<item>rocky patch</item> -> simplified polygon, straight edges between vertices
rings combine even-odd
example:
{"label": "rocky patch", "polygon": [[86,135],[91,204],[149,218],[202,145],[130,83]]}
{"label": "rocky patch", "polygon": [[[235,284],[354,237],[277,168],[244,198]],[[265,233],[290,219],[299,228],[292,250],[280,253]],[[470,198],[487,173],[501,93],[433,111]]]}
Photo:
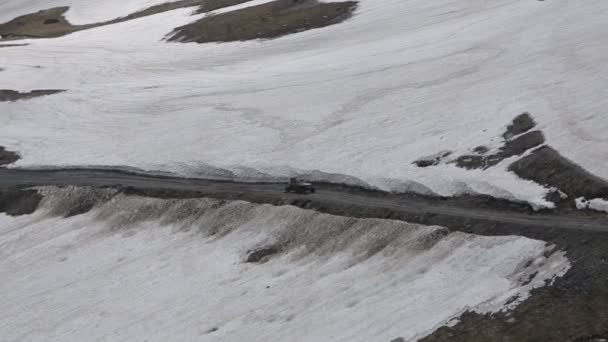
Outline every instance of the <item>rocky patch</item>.
{"label": "rocky patch", "polygon": [[7,189],[0,189],[0,213],[6,213],[7,215],[16,216],[29,214],[33,213],[37,209],[42,197],[36,190],[28,189],[9,188]]}
{"label": "rocky patch", "polygon": [[450,151],[442,151],[433,155],[422,157],[415,161],[413,163],[419,167],[425,167],[434,166],[439,164],[446,158],[452,154],[452,152]]}
{"label": "rocky patch", "polygon": [[68,11],[69,7],[57,7],[21,16],[0,25],[0,37],[4,40],[8,40],[28,38],[45,38],[58,37],[75,31],[75,27],[73,26],[65,19],[64,14]]}
{"label": "rocky patch", "polygon": [[65,14],[70,8],[66,6],[51,8],[28,14],[18,17],[6,23],[0,24],[0,41],[5,40],[10,40],[34,38],[51,38],[63,36],[74,32],[97,27],[119,23],[156,14],[180,8],[199,6],[198,13],[203,13],[225,7],[236,5],[250,0],[181,0],[152,6],[148,8],[123,17],[118,18],[108,21],[84,25],[73,25],[65,18]]}
{"label": "rocky patch", "polygon": [[33,90],[29,92],[20,92],[13,90],[4,89],[0,89],[0,102],[12,102],[20,100],[26,100],[38,97],[45,96],[60,93],[66,90],[57,90],[53,89],[41,90]]}
{"label": "rocky patch", "polygon": [[589,198],[603,198],[608,199],[608,182],[588,172],[578,165],[564,157],[556,150],[548,146],[544,146],[513,163],[509,166],[509,170],[513,172],[522,178],[534,181],[542,185],[558,189],[566,195],[572,202],[576,198],[582,197]]}
{"label": "rocky patch", "polygon": [[503,139],[507,140],[511,139],[517,135],[524,133],[534,128],[536,124],[532,117],[529,113],[525,112],[514,118],[511,124],[507,128],[506,132],[503,135]]}
{"label": "rocky patch", "polygon": [[413,163],[420,167],[425,167],[437,165],[443,163],[455,163],[458,167],[468,169],[487,169],[496,165],[507,158],[523,156],[509,165],[509,170],[521,178],[532,181],[552,189],[546,196],[547,200],[557,204],[560,209],[570,210],[576,208],[575,198],[599,198],[608,199],[608,181],[595,176],[561,155],[554,149],[548,146],[544,146],[545,140],[543,133],[539,130],[533,130],[536,124],[529,113],[523,113],[515,118],[503,134],[504,144],[494,154],[488,154],[489,149],[484,146],[475,147],[472,154],[461,155],[450,160],[443,152],[433,156],[422,158]]}
{"label": "rocky patch", "polygon": [[353,1],[345,2],[325,3],[314,0],[278,0],[272,2],[203,18],[193,23],[177,28],[170,37],[169,41],[203,43],[216,42],[243,41],[257,39],[270,39],[298,32],[327,26],[339,23],[351,17],[353,12],[356,8],[357,3]]}
{"label": "rocky patch", "polygon": [[5,150],[5,148],[1,146],[0,147],[0,166],[11,164],[15,162],[20,159],[19,155],[15,152]]}
{"label": "rocky patch", "polygon": [[247,252],[246,263],[262,263],[268,260],[271,256],[276,254],[280,252],[280,249],[276,246],[267,246],[269,247],[258,248],[260,249],[252,250]]}

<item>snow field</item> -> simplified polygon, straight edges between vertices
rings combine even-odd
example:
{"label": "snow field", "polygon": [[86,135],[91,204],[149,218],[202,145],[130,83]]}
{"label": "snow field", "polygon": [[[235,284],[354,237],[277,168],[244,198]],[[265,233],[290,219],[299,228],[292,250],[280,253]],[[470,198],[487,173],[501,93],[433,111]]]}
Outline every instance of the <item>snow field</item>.
{"label": "snow field", "polygon": [[[562,252],[542,256],[550,247],[543,242],[520,237],[485,237],[449,232],[445,228],[424,226],[389,220],[343,218],[290,207],[277,207],[239,202],[221,202],[207,199],[171,200],[118,196],[108,200],[112,192],[80,188],[43,188],[44,200],[41,208],[34,214],[17,218],[0,215],[0,296],[3,306],[0,316],[0,333],[5,341],[90,340],[131,341],[135,338],[151,341],[269,341],[387,341],[400,336],[410,340],[426,335],[466,310],[489,312],[505,309],[504,303],[514,296],[524,300],[531,288],[545,285],[544,281],[564,274],[570,265]],[[261,265],[244,263],[248,250],[280,243],[282,252]],[[64,219],[60,217],[83,200],[97,202],[96,207],[89,213]]]}
{"label": "snow field", "polygon": [[[204,177],[220,173],[238,177],[281,177],[318,170],[317,175],[334,175],[334,180],[347,179],[394,192],[413,190],[447,196],[473,192],[529,202],[537,208],[552,205],[542,198],[548,190],[506,171],[507,161],[487,171],[460,169],[451,164],[422,170],[411,163],[418,158],[448,149],[461,156],[480,144],[497,149],[504,127],[520,112],[530,111],[552,147],[595,174],[608,179],[604,161],[608,160],[608,121],[603,113],[607,107],[608,37],[602,28],[608,20],[608,6],[604,0],[591,0],[579,3],[561,0],[543,2],[523,0],[480,1],[362,0],[353,18],[341,24],[272,40],[200,45],[162,42],[174,28],[203,17],[191,15],[192,9],[182,9],[49,40],[30,41],[31,46],[3,49],[0,53],[0,88],[24,90],[44,88],[69,89],[66,93],[28,101],[0,104],[0,144],[21,153],[23,158],[15,166],[113,165],[174,172],[183,175]],[[1,3],[0,13],[13,13],[8,6],[17,2]]]}

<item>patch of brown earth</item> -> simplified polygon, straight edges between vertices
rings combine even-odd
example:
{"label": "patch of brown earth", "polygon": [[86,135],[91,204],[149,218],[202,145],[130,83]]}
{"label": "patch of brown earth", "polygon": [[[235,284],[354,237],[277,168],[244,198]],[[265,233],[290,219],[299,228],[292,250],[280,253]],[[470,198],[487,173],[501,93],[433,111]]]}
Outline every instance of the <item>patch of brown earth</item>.
{"label": "patch of brown earth", "polygon": [[486,169],[496,165],[504,159],[520,155],[533,148],[544,144],[545,140],[543,133],[539,131],[532,131],[524,134],[513,139],[507,140],[497,153],[487,156],[478,154],[474,155],[463,155],[456,159],[456,163],[458,167],[469,169],[476,169],[481,168]]}
{"label": "patch of brown earth", "polygon": [[182,0],[153,6],[126,16],[103,22],[84,25],[72,25],[64,16],[70,7],[59,7],[43,10],[18,17],[0,25],[0,41],[30,38],[49,38],[58,37],[78,31],[123,22],[180,8],[200,6],[196,13],[201,13],[242,3],[252,0]]}
{"label": "patch of brown earth", "polygon": [[272,256],[280,252],[280,248],[277,246],[267,246],[269,247],[258,248],[260,249],[252,250],[247,252],[247,256],[244,262],[251,263],[262,263],[268,260]]}
{"label": "patch of brown earth", "polygon": [[27,38],[45,38],[58,37],[76,31],[75,26],[73,26],[65,19],[64,14],[68,11],[69,7],[57,7],[30,14],[20,16],[6,23],[0,24],[0,36],[3,40],[7,40]]}
{"label": "patch of brown earth", "polygon": [[5,48],[16,47],[27,46],[30,44],[0,44],[0,48]]}
{"label": "patch of brown earth", "polygon": [[523,113],[515,118],[507,128],[503,136],[505,143],[497,152],[491,155],[486,155],[488,149],[482,146],[478,146],[472,151],[477,154],[466,155],[462,155],[455,160],[456,165],[461,168],[472,169],[486,169],[496,165],[505,159],[523,154],[529,150],[545,143],[544,134],[540,131],[531,131],[536,125],[529,113]]}
{"label": "patch of brown earth", "polygon": [[170,41],[203,43],[212,42],[243,41],[257,39],[270,39],[293,33],[336,24],[350,18],[357,5],[355,1],[331,3],[324,3],[314,0],[278,0],[272,2],[203,18],[193,23],[177,28],[169,39]]}
{"label": "patch of brown earth", "polygon": [[[576,209],[575,199],[582,197],[589,199],[599,198],[608,199],[608,181],[589,173],[581,167],[564,157],[557,151],[546,145],[543,133],[538,130],[531,130],[537,125],[529,113],[523,113],[515,118],[507,128],[503,136],[505,140],[504,145],[495,153],[488,155],[488,149],[482,145],[473,149],[473,154],[462,155],[451,161],[446,162],[454,162],[458,167],[468,169],[487,169],[510,157],[521,156],[530,150],[529,154],[515,161],[509,166],[509,170],[521,178],[533,181],[541,185],[555,189],[546,196],[547,200],[557,204],[558,209],[571,210]],[[430,160],[422,158],[413,163],[420,167],[425,167],[437,165],[444,162],[443,157]]]}
{"label": "patch of brown earth", "polygon": [[512,139],[515,136],[526,132],[530,130],[536,126],[536,124],[529,112],[525,112],[514,118],[511,124],[507,128],[506,132],[503,134],[503,138],[506,140]]}
{"label": "patch of brown earth", "polygon": [[0,213],[6,213],[7,215],[16,216],[29,214],[33,213],[37,209],[42,197],[36,190],[28,189],[8,188],[10,189],[0,189]]}
{"label": "patch of brown earth", "polygon": [[5,150],[4,146],[0,146],[0,166],[5,165],[7,165],[15,162],[20,159],[19,154],[15,152]]}
{"label": "patch of brown earth", "polygon": [[542,185],[556,188],[568,195],[571,200],[581,197],[589,199],[600,198],[604,198],[608,199],[608,181],[600,178],[588,172],[578,165],[564,157],[557,151],[547,145],[536,150],[530,154],[511,164],[509,170],[513,172],[521,178],[531,180]]}
{"label": "patch of brown earth", "polygon": [[20,100],[25,100],[43,96],[46,96],[63,92],[66,90],[47,89],[49,90],[33,90],[29,92],[20,92],[12,90],[4,89],[0,89],[0,102],[12,102]]}

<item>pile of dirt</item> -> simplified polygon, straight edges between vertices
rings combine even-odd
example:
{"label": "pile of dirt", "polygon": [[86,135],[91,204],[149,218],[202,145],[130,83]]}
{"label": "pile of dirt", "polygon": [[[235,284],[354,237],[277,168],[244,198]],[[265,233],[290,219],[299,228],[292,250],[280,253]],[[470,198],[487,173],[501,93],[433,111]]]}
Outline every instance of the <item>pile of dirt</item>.
{"label": "pile of dirt", "polygon": [[298,32],[327,26],[339,23],[349,18],[358,5],[354,1],[330,3],[324,3],[313,0],[279,0],[268,3],[207,17],[193,23],[177,28],[169,39],[170,41],[203,43],[212,42],[222,42],[277,38],[281,36]]}
{"label": "pile of dirt", "polygon": [[0,89],[0,102],[11,102],[21,100],[25,100],[43,96],[46,96],[59,93],[66,91],[66,90],[49,89],[43,90],[33,90],[29,92],[20,92],[13,90],[4,89]]}
{"label": "pile of dirt", "polygon": [[7,165],[15,162],[20,159],[20,157],[18,153],[10,151],[5,150],[4,146],[0,146],[0,166]]}

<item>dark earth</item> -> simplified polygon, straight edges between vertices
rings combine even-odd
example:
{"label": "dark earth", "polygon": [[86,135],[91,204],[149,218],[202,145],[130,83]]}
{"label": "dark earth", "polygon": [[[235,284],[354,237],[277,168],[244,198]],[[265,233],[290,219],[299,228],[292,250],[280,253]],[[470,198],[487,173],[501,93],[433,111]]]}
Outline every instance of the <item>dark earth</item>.
{"label": "dark earth", "polygon": [[[469,169],[486,169],[494,166],[505,159],[518,156],[523,156],[509,165],[508,170],[514,173],[520,178],[532,181],[549,188],[556,189],[548,194],[546,199],[556,204],[559,208],[567,210],[576,210],[575,199],[582,197],[589,199],[601,198],[608,199],[608,182],[588,172],[578,165],[564,157],[556,150],[546,145],[543,133],[538,130],[532,130],[536,125],[530,113],[523,113],[513,119],[503,135],[504,143],[496,153],[488,155],[488,149],[481,145],[472,150],[475,154],[458,156],[453,162],[459,167]],[[437,165],[443,162],[451,153],[445,152],[433,160],[425,158],[413,162],[420,167],[427,167]]]}
{"label": "dark earth", "polygon": [[18,154],[15,152],[5,150],[5,148],[1,146],[0,147],[0,166],[11,164],[15,162],[20,158]]}
{"label": "dark earth", "polygon": [[33,90],[29,92],[21,92],[13,90],[5,89],[0,89],[0,102],[12,102],[20,100],[26,100],[38,97],[51,95],[63,92],[66,90],[51,89],[39,90]]}
{"label": "dark earth", "polygon": [[[313,0],[278,0],[269,3],[204,18],[193,23],[175,29],[169,40],[176,41],[206,43],[204,42],[239,41],[263,38],[272,38],[339,23],[349,18],[356,7],[356,1],[328,3]],[[56,7],[21,16],[0,25],[0,41],[34,38],[50,38],[63,36],[74,32],[127,21],[185,7],[198,7],[194,13],[200,14],[250,1],[250,0],[183,0],[157,5],[113,20],[85,25],[73,25],[64,17],[69,7]]]}
{"label": "dark earth", "polygon": [[279,0],[238,10],[206,17],[193,23],[177,28],[168,40],[180,42],[195,42],[199,43],[216,42],[243,41],[264,38],[275,38],[285,35],[339,23],[349,18],[356,8],[357,3],[353,1],[347,2],[326,3],[313,0]]}

